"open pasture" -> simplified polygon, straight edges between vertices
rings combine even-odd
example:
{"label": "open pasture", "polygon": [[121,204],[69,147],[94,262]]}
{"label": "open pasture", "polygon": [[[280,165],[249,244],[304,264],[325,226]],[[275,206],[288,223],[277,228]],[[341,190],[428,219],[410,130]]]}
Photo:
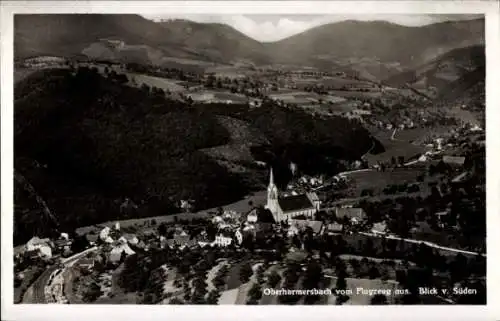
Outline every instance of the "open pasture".
{"label": "open pasture", "polygon": [[385,172],[373,171],[356,172],[349,174],[349,185],[355,190],[355,194],[360,195],[364,189],[369,189],[374,190],[375,193],[380,192],[387,186],[393,184],[414,183],[418,175],[422,174],[423,170],[418,168],[397,168],[393,170],[386,170]]}
{"label": "open pasture", "polygon": [[185,88],[179,84],[179,81],[171,79],[164,78],[151,76],[142,74],[132,73],[127,73],[130,82],[135,82],[140,88],[143,84],[147,85],[151,87],[156,87],[161,89],[165,91],[176,92],[181,92],[185,91]]}
{"label": "open pasture", "polygon": [[376,98],[380,98],[382,94],[380,91],[371,91],[367,92],[357,91],[351,91],[345,90],[347,91],[337,90],[333,90],[328,92],[329,95],[332,95],[346,98],[357,99],[365,99]]}

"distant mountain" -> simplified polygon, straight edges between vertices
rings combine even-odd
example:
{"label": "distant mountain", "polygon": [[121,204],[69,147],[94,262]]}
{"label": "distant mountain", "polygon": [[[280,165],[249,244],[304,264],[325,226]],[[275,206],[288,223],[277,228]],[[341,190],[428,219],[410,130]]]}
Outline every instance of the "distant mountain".
{"label": "distant mountain", "polygon": [[[452,49],[479,44],[484,44],[484,18],[475,20],[438,23],[419,27],[408,27],[382,21],[365,22],[352,20],[323,25],[306,31],[302,33],[274,43],[267,44],[271,56],[277,61],[284,61],[288,63],[313,64],[323,64],[328,60],[335,69],[338,65],[349,66],[360,66],[365,65],[364,70],[380,79],[388,76],[391,72],[396,73],[410,67],[417,66]],[[388,73],[387,68],[392,69]]]}
{"label": "distant mountain", "polygon": [[[364,22],[351,20],[319,26],[283,40],[271,43],[261,43],[224,24],[200,23],[184,20],[174,20],[159,22],[150,21],[138,15],[128,15],[63,14],[59,15],[15,15],[15,58],[21,58],[37,55],[49,55],[70,56],[83,54],[92,57],[158,64],[162,64],[170,57],[220,63],[248,62],[260,65],[279,64],[308,65],[326,70],[347,71],[371,80],[385,79],[395,74],[414,68],[451,50],[484,43],[484,19],[441,23],[418,27],[408,27],[381,21]],[[123,41],[120,45],[110,45],[109,39]]]}
{"label": "distant mountain", "polygon": [[396,87],[400,87],[406,85],[410,85],[415,88],[426,89],[433,86],[437,91],[455,82],[460,81],[461,78],[469,78],[466,76],[479,68],[484,68],[485,64],[485,46],[478,45],[464,48],[454,49],[415,68],[395,75],[383,81],[385,84]]}
{"label": "distant mountain", "polygon": [[[172,58],[186,59],[220,63],[229,63],[240,60],[246,60],[257,63],[267,63],[268,61],[262,44],[250,38],[230,27],[222,24],[201,24],[184,20],[175,20],[155,23],[138,15],[129,15],[61,14],[59,15],[15,15],[15,58],[23,58],[40,55],[71,56],[84,55],[93,58],[122,61],[156,64],[160,65]],[[117,45],[113,40],[122,42]]]}
{"label": "distant mountain", "polygon": [[[189,50],[170,40],[174,37],[169,30],[154,22],[137,15],[127,14],[111,14],[107,15],[95,14],[45,14],[41,15],[32,14],[28,15],[16,15],[14,19],[15,34],[14,53],[16,58],[23,58],[41,55],[70,56],[78,56],[83,54],[95,58],[125,60],[131,57],[136,61],[147,63],[158,63],[163,56],[170,56],[182,58],[203,59],[198,53]],[[113,46],[106,40],[116,40],[123,41],[123,46]]]}
{"label": "distant mountain", "polygon": [[237,60],[247,60],[257,64],[265,64],[269,62],[265,49],[263,44],[247,36],[233,28],[227,25],[218,23],[199,23],[187,20],[178,19],[159,22],[159,24],[167,30],[172,36],[171,41],[185,48],[188,48],[214,60],[227,63]]}

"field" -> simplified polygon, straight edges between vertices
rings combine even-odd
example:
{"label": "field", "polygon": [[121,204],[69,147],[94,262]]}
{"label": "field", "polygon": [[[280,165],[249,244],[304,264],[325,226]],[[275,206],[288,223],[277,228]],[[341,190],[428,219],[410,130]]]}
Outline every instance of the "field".
{"label": "field", "polygon": [[381,92],[377,91],[364,92],[356,91],[349,91],[333,90],[328,92],[330,96],[331,95],[348,98],[355,99],[364,99],[375,98],[379,98],[382,96]]}
{"label": "field", "polygon": [[170,79],[163,78],[146,75],[142,74],[132,73],[126,73],[130,81],[134,81],[139,87],[145,84],[151,87],[156,87],[161,89],[165,91],[176,92],[181,92],[185,90],[184,87],[178,84],[178,81]]}
{"label": "field", "polygon": [[340,87],[345,86],[349,88],[372,88],[374,85],[368,82],[354,79],[350,79],[339,77],[327,77],[320,80],[320,83],[327,87]]}
{"label": "field", "polygon": [[425,136],[425,133],[429,133],[429,129],[414,129],[399,131],[395,132],[394,139],[391,139],[393,132],[392,130],[387,130],[371,129],[372,134],[378,139],[385,148],[385,152],[376,155],[370,154],[366,155],[366,158],[370,166],[379,162],[390,162],[393,157],[403,156],[406,161],[411,158],[421,155],[428,149],[422,145],[413,144],[411,142]]}
{"label": "field", "polygon": [[416,181],[416,177],[422,174],[422,170],[418,169],[400,168],[401,169],[387,170],[385,172],[373,171],[367,171],[351,173],[348,177],[349,185],[353,187],[355,195],[360,195],[361,191],[365,189],[370,189],[374,190],[375,194],[380,193],[387,185],[396,184],[401,184],[414,182]]}
{"label": "field", "polygon": [[313,93],[306,92],[300,91],[292,91],[287,93],[283,93],[271,94],[269,98],[279,100],[286,102],[284,103],[299,104],[310,104],[318,101],[319,97],[320,98],[317,94]]}

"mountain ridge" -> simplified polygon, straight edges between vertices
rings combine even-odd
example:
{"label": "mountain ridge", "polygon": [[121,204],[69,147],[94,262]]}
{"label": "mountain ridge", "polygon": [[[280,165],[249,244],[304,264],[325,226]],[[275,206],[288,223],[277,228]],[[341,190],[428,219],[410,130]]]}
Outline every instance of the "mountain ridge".
{"label": "mountain ridge", "polygon": [[[138,15],[61,15],[16,15],[14,20],[15,28],[15,57],[20,59],[36,55],[56,55],[71,56],[80,55],[86,50],[87,54],[97,59],[103,56],[120,61],[131,59],[144,64],[162,65],[168,57],[216,63],[248,61],[258,65],[287,64],[316,67],[332,71],[353,66],[361,68],[361,73],[366,72],[376,79],[386,78],[407,68],[414,67],[447,51],[462,47],[484,43],[484,19],[444,22],[418,27],[408,27],[384,21],[362,21],[350,20],[322,25],[276,42],[260,42],[225,24],[217,23],[200,23],[181,19],[159,22],[146,19]],[[118,39],[124,42],[123,48],[111,49],[102,47],[102,39]]]}

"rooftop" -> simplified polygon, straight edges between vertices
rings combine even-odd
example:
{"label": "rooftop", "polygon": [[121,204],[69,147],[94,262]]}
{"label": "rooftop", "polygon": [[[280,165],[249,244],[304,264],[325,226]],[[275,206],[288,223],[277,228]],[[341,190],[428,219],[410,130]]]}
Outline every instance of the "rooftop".
{"label": "rooftop", "polygon": [[465,161],[465,157],[459,156],[443,156],[443,162],[448,164],[463,165]]}
{"label": "rooftop", "polygon": [[364,219],[366,215],[365,214],[364,210],[361,208],[337,208],[336,212],[337,218],[345,217],[352,218],[360,219]]}
{"label": "rooftop", "polygon": [[307,196],[303,194],[299,194],[301,195],[295,195],[277,199],[283,212],[288,212],[307,209],[314,209],[313,205]]}
{"label": "rooftop", "polygon": [[321,221],[309,220],[291,220],[291,224],[292,226],[294,225],[300,228],[310,227],[313,231],[314,233],[318,233],[321,231],[323,224]]}

